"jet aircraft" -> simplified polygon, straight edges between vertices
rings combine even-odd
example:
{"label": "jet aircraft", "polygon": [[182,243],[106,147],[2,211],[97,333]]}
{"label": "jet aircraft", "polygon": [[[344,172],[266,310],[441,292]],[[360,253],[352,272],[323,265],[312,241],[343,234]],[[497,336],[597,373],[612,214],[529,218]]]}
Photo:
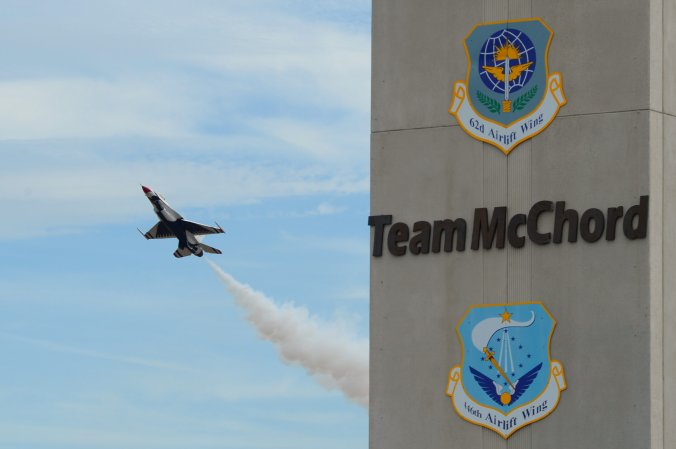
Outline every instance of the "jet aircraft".
{"label": "jet aircraft", "polygon": [[189,221],[183,219],[183,217],[169,206],[164,198],[158,193],[145,186],[141,185],[142,189],[146,196],[153,206],[154,210],[160,221],[145,233],[138,231],[147,239],[178,238],[178,247],[173,256],[177,258],[193,255],[200,257],[206,252],[214,254],[221,254],[221,251],[202,243],[198,237],[210,234],[217,234],[224,233],[224,230],[217,224],[213,227]]}

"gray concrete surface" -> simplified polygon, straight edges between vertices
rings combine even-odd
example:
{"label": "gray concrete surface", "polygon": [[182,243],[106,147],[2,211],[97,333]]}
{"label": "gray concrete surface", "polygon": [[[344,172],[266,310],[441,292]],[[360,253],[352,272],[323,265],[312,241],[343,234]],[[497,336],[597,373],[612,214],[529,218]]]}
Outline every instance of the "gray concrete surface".
{"label": "gray concrete surface", "polygon": [[465,78],[467,65],[463,41],[475,23],[523,17],[542,17],[555,33],[550,52],[550,70],[562,72],[566,94],[571,101],[559,114],[566,115],[647,109],[650,70],[648,1],[618,0],[611,2],[580,0],[557,1],[551,0],[522,0],[483,0],[418,0],[374,0],[373,7],[372,84],[373,88],[372,131],[381,131],[447,125],[455,123],[447,113],[454,81]]}
{"label": "gray concrete surface", "polygon": [[[396,222],[462,217],[471,218],[475,207],[508,206],[510,213],[525,212],[538,200],[564,200],[578,210],[634,205],[640,195],[651,194],[649,239],[537,246],[528,241],[524,248],[415,256],[371,258],[371,362],[370,449],[449,448],[515,448],[676,449],[676,343],[676,254],[676,125],[676,87],[676,78],[676,0],[603,2],[539,0],[373,1],[373,66],[371,214],[393,214]],[[552,344],[552,356],[564,364],[569,387],[555,412],[543,420],[520,430],[506,441],[493,432],[460,420],[444,390],[449,368],[461,361],[455,326],[470,304],[542,300],[558,322]],[[466,62],[462,40],[476,22],[537,16],[555,31],[549,58],[550,70],[561,71],[568,103],[549,128],[505,157],[499,150],[468,137],[448,112],[453,81],[465,78]]]}
{"label": "gray concrete surface", "polygon": [[664,432],[665,448],[676,448],[676,231],[676,202],[674,198],[676,194],[676,144],[676,117],[664,115],[664,194],[665,198],[664,205],[664,293],[663,324],[664,332],[663,336],[664,384]]}
{"label": "gray concrete surface", "polygon": [[661,10],[661,16],[663,31],[663,51],[664,63],[662,71],[663,77],[663,111],[672,116],[676,116],[676,0],[664,0]]}

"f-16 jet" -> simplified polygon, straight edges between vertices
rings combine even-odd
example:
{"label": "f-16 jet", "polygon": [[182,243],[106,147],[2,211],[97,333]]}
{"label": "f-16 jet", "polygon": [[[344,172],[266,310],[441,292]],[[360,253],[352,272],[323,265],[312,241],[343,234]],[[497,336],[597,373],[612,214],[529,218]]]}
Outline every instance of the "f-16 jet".
{"label": "f-16 jet", "polygon": [[178,238],[178,247],[174,254],[176,258],[188,256],[192,254],[198,257],[202,257],[205,252],[216,254],[221,254],[221,251],[202,243],[198,237],[210,234],[219,234],[225,232],[218,224],[214,227],[209,226],[185,220],[180,214],[171,208],[160,194],[147,187],[142,185],[142,189],[146,196],[153,206],[154,211],[161,220],[145,233],[138,231],[147,239],[155,239]]}

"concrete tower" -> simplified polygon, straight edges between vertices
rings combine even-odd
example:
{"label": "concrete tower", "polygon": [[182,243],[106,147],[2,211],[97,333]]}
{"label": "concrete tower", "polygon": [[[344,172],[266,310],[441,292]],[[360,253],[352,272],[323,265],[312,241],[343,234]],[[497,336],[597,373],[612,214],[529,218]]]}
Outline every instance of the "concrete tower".
{"label": "concrete tower", "polygon": [[[413,235],[414,223],[463,218],[467,223],[465,249],[413,251],[401,227],[390,237],[391,224],[372,225],[372,252],[382,243],[382,254],[371,255],[371,338],[370,449],[587,448],[602,449],[676,448],[676,145],[676,0],[565,0],[373,0],[371,187],[371,216],[390,216]],[[564,363],[568,387],[553,414],[521,429],[508,438],[460,419],[445,391],[450,367],[461,362],[461,347],[455,327],[471,305],[541,301],[558,323],[551,342],[551,356]],[[465,79],[468,65],[463,40],[477,23],[539,17],[555,32],[548,56],[549,71],[561,72],[567,103],[544,131],[514,148],[509,155],[467,134],[449,112],[455,81]],[[565,202],[565,208],[581,213],[594,207],[603,212],[606,228],[612,220],[607,209],[639,205],[641,197],[649,197],[646,237],[626,238],[620,218],[614,238],[569,240],[566,226],[562,243],[526,241],[524,245],[471,249],[476,209],[506,207],[506,218],[527,213],[539,201]],[[554,210],[539,215],[539,232],[554,232]],[[398,256],[387,245],[406,250]]]}

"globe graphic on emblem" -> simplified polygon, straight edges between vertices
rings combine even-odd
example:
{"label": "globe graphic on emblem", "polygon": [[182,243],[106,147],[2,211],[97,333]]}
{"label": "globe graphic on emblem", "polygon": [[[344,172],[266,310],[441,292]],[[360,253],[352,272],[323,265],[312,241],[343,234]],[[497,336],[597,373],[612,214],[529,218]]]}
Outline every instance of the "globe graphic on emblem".
{"label": "globe graphic on emblem", "polygon": [[493,92],[503,94],[505,100],[510,100],[510,94],[517,92],[526,85],[534,73],[536,65],[536,53],[535,48],[531,40],[526,34],[519,30],[511,28],[507,28],[498,31],[491,35],[484,43],[481,48],[479,57],[478,70],[481,79],[485,86]]}

